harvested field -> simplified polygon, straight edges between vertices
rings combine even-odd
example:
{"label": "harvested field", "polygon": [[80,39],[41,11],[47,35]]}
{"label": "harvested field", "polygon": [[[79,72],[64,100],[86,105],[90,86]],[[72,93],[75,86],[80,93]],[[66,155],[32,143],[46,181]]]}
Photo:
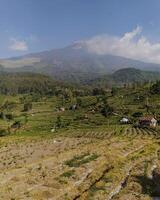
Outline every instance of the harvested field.
{"label": "harvested field", "polygon": [[[130,195],[130,199],[151,199],[151,194],[143,188],[141,181],[144,175],[148,176],[154,162],[159,162],[156,153],[159,146],[158,144],[158,140],[146,130],[128,129],[124,131],[124,135],[118,136],[111,134],[106,137],[104,133],[99,133],[99,135],[103,135],[103,139],[98,137],[96,133],[79,133],[75,134],[75,137],[65,137],[65,133],[63,137],[51,137],[47,138],[39,137],[29,137],[24,139],[23,137],[6,137],[1,139],[0,158],[1,158],[0,167],[1,171],[0,176],[0,186],[1,188],[0,199],[38,199],[55,199],[59,200],[63,199],[78,200],[100,199],[104,200],[119,199],[123,200]],[[127,137],[124,137],[127,133],[129,133]],[[87,137],[81,137],[85,134]]]}

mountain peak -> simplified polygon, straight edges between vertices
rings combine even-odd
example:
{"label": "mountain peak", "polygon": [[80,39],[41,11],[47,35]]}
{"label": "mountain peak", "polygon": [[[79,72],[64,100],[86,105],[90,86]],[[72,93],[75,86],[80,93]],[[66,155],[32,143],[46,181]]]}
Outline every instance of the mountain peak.
{"label": "mountain peak", "polygon": [[70,47],[73,49],[80,49],[85,48],[85,42],[83,41],[75,41]]}

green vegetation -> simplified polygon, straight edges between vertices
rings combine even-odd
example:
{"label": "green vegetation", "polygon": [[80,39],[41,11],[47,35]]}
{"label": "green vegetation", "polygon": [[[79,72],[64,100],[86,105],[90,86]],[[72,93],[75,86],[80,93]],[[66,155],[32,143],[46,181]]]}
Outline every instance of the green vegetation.
{"label": "green vegetation", "polygon": [[138,82],[142,83],[146,81],[154,81],[159,79],[160,78],[160,74],[156,72],[143,71],[133,68],[124,68],[126,69],[121,69],[117,71],[113,74],[113,80],[118,83],[134,83]]}
{"label": "green vegetation", "polygon": [[131,127],[137,124],[140,117],[149,115],[156,116],[157,120],[160,120],[159,103],[159,95],[151,90],[157,86],[158,83],[153,84],[149,83],[137,84],[136,89],[131,85],[123,87],[114,87],[111,89],[103,88],[76,88],[68,86],[66,87],[59,85],[56,86],[54,94],[44,94],[34,93],[11,95],[13,96],[5,95],[1,95],[0,102],[0,124],[2,124],[2,128],[6,129],[11,128],[11,133],[13,127],[17,127],[16,133],[35,134],[47,133],[51,134],[51,130],[53,129],[54,134],[60,134],[72,130],[82,130],[105,129],[120,134],[127,125],[120,124],[120,120],[124,117],[128,117]]}
{"label": "green vegetation", "polygon": [[134,68],[124,68],[114,72],[113,74],[102,75],[98,77],[88,81],[88,84],[92,86],[99,87],[106,87],[113,88],[113,92],[115,91],[116,87],[113,87],[114,86],[121,86],[127,87],[131,84],[133,88],[137,87],[137,84],[141,84],[149,82],[149,83],[154,82],[160,80],[160,72],[144,71]]}
{"label": "green vegetation", "polygon": [[68,165],[70,167],[79,167],[81,165],[85,164],[98,158],[98,155],[94,154],[90,155],[91,154],[82,154],[84,155],[77,156],[76,155],[73,159],[65,161],[65,165]]}
{"label": "green vegetation", "polygon": [[[115,192],[116,188],[120,188],[119,193],[114,197],[118,199],[119,195],[123,200],[126,194],[130,194],[131,190],[140,193],[138,187],[143,189],[142,193],[146,195],[151,195],[156,193],[157,175],[156,173],[154,180],[147,179],[154,165],[155,160],[159,159],[159,125],[155,128],[139,126],[139,118],[146,116],[153,116],[160,122],[160,115],[159,94],[157,90],[159,86],[159,82],[147,82],[136,82],[123,85],[122,84],[110,87],[105,86],[101,87],[88,86],[84,87],[57,84],[52,86],[52,92],[45,91],[23,92],[5,95],[0,95],[0,133],[2,149],[2,153],[0,165],[2,172],[6,170],[2,177],[2,179],[16,169],[16,177],[13,177],[11,181],[7,179],[6,185],[11,182],[9,186],[12,194],[15,190],[14,185],[21,187],[21,182],[23,188],[30,188],[31,183],[33,186],[33,192],[36,184],[39,190],[40,185],[44,185],[47,192],[37,190],[38,194],[34,193],[34,197],[45,199],[43,195],[46,195],[48,199],[52,196],[61,195],[59,199],[73,199],[78,196],[82,199],[108,199]],[[124,118],[130,119],[126,124],[120,121]],[[24,193],[27,197],[32,196],[32,192]],[[7,195],[5,188],[2,188],[3,196]],[[50,194],[50,188],[54,186],[54,193]],[[23,170],[25,177],[20,176]],[[17,190],[17,196],[20,195]],[[62,194],[58,194],[60,190]]]}
{"label": "green vegetation", "polygon": [[10,95],[22,94],[33,93],[42,94],[40,95],[47,94],[54,94],[55,92],[56,82],[52,79],[47,76],[39,74],[27,73],[3,73],[1,74],[0,75],[0,92],[1,94]]}
{"label": "green vegetation", "polygon": [[156,94],[160,94],[160,81],[157,81],[156,83],[152,85],[151,89],[151,93]]}
{"label": "green vegetation", "polygon": [[24,107],[23,111],[26,112],[32,109],[32,104],[33,103],[29,102],[24,104]]}
{"label": "green vegetation", "polygon": [[69,178],[73,176],[75,172],[74,170],[69,170],[65,172],[60,175],[61,177],[65,177]]}

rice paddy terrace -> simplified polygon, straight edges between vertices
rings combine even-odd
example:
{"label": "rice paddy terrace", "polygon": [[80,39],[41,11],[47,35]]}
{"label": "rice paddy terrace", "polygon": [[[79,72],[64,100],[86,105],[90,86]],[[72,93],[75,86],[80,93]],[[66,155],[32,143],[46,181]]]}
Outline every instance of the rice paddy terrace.
{"label": "rice paddy terrace", "polygon": [[140,199],[147,200],[152,199],[152,196],[159,194],[159,161],[160,148],[159,147],[160,140],[157,132],[153,130],[136,128],[125,128],[120,135],[115,132],[101,131],[78,131],[75,133],[68,131],[59,135],[49,136],[45,139],[43,136],[39,137],[10,136],[1,138],[0,159],[0,186],[1,188],[0,199],[38,199],[55,199],[60,200],[64,199],[75,200],[90,199],[111,200]]}
{"label": "rice paddy terrace", "polygon": [[[87,200],[151,200],[160,195],[160,134],[158,129],[138,128],[134,128],[132,125],[108,124],[108,118],[101,118],[101,115],[94,115],[91,119],[94,123],[103,120],[103,124],[95,127],[87,121],[76,120],[79,112],[67,111],[57,114],[53,100],[33,103],[33,109],[26,113],[22,112],[23,105],[16,100],[18,99],[13,99],[16,103],[10,112],[13,112],[15,118],[8,120],[0,119],[0,125],[5,129],[16,120],[25,121],[27,115],[27,122],[23,123],[20,128],[11,130],[11,134],[0,138],[0,199],[5,200]],[[63,115],[63,119],[65,123],[72,119],[70,127],[60,129],[54,132],[52,132],[54,122],[59,114]]]}

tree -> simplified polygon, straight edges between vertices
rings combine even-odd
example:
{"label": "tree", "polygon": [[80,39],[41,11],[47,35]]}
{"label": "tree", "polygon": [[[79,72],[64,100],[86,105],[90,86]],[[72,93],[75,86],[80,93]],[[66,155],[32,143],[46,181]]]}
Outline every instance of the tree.
{"label": "tree", "polygon": [[26,124],[28,121],[28,115],[26,114],[24,114],[24,123]]}
{"label": "tree", "polygon": [[94,96],[100,95],[104,95],[105,94],[105,90],[102,88],[94,88],[92,93],[93,93]]}
{"label": "tree", "polygon": [[160,94],[160,81],[157,81],[156,83],[152,85],[150,89],[151,93],[156,94]]}
{"label": "tree", "polygon": [[108,96],[105,95],[101,96],[102,102],[105,104],[103,105],[107,105],[107,97]]}
{"label": "tree", "polygon": [[143,116],[143,113],[141,112],[134,112],[132,115],[133,117],[138,118]]}
{"label": "tree", "polygon": [[63,124],[61,116],[58,116],[55,123],[55,127],[58,128],[62,128],[63,126]]}
{"label": "tree", "polygon": [[116,87],[112,87],[111,93],[113,97],[114,96],[117,94],[118,90]]}
{"label": "tree", "polygon": [[76,103],[78,107],[81,107],[82,103],[82,99],[80,98],[76,98]]}
{"label": "tree", "polygon": [[112,107],[107,104],[105,105],[104,106],[101,111],[102,115],[104,115],[106,117],[112,114],[114,110]]}
{"label": "tree", "polygon": [[66,102],[71,102],[73,97],[72,91],[71,90],[66,88],[63,95],[65,99]]}

